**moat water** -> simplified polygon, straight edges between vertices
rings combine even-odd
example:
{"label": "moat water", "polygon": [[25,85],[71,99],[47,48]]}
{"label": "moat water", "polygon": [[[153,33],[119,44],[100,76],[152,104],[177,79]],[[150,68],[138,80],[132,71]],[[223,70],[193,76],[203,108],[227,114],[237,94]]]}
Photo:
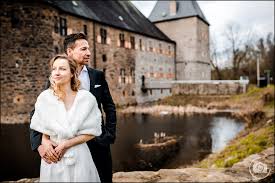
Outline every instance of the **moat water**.
{"label": "moat water", "polygon": [[[146,114],[118,114],[117,127],[117,136],[115,144],[111,146],[113,161],[113,168],[114,172],[121,171],[132,171],[141,169],[135,162],[136,152],[133,146],[141,141],[146,142],[154,137],[154,133],[164,132],[168,136],[174,135],[180,137],[179,145],[179,151],[158,167],[153,166],[147,170],[156,170],[160,168],[176,168],[184,165],[188,165],[195,161],[203,159],[207,154],[221,150],[225,147],[227,143],[237,135],[244,127],[244,123],[238,120],[232,118],[226,114],[212,115],[198,114],[190,116],[182,115],[172,115],[154,116]],[[17,180],[23,178],[39,177],[40,158],[37,153],[31,151],[29,140],[29,124],[0,124],[0,142],[1,146],[0,151],[0,181],[7,180]]]}

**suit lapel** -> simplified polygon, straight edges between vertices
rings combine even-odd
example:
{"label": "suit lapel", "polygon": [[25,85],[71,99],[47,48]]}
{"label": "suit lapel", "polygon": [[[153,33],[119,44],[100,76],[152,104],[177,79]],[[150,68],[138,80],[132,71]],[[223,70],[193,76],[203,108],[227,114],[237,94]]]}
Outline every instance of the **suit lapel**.
{"label": "suit lapel", "polygon": [[90,91],[93,95],[95,92],[94,88],[95,84],[95,71],[91,68],[87,67],[90,81]]}

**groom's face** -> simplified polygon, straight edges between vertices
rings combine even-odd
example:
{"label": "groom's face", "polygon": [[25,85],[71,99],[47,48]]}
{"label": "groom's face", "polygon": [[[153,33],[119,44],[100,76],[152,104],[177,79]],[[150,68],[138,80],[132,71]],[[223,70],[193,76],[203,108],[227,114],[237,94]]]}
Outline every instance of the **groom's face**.
{"label": "groom's face", "polygon": [[83,39],[78,39],[77,41],[76,39],[74,46],[72,48],[68,48],[67,52],[69,57],[73,59],[80,65],[86,65],[88,64],[90,60],[91,52],[89,50],[89,45],[87,40]]}

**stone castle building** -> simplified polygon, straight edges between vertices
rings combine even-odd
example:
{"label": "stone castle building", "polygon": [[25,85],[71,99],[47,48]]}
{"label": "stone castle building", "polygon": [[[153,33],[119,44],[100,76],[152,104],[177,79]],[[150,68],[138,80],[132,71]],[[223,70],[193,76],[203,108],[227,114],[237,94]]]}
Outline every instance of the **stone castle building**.
{"label": "stone castle building", "polygon": [[176,41],[176,80],[211,80],[211,71],[209,49],[209,24],[201,10],[196,1],[181,1],[171,0],[169,1],[158,1],[156,5],[152,11],[149,17],[150,21],[152,22],[163,32],[171,39]]}
{"label": "stone castle building", "polygon": [[[174,81],[177,77],[181,79],[192,79],[187,73],[188,68],[199,66],[201,69],[194,68],[193,72],[199,72],[203,69],[201,62],[206,65],[207,59],[205,55],[196,58],[196,52],[208,49],[208,43],[203,43],[200,48],[199,42],[209,41],[205,38],[198,40],[197,36],[201,35],[200,31],[206,30],[204,36],[208,36],[207,22],[202,20],[196,15],[187,19],[187,23],[183,23],[182,29],[196,30],[193,32],[187,31],[183,42],[178,43],[178,39],[182,34],[171,36],[164,30],[156,22],[157,27],[141,13],[137,9],[130,1],[72,1],[43,0],[31,2],[9,1],[0,2],[1,12],[0,16],[1,24],[1,99],[1,123],[23,123],[29,121],[29,113],[32,109],[37,97],[44,87],[49,74],[48,62],[55,54],[63,52],[63,40],[66,35],[77,32],[84,32],[88,37],[92,58],[89,66],[104,71],[114,102],[118,105],[136,104],[154,100],[171,95],[171,88],[147,88],[144,83],[152,81]],[[192,45],[181,47],[186,41],[190,42],[187,37],[189,34]],[[190,46],[190,52],[191,56],[187,56],[187,51]],[[175,50],[180,47],[176,44],[180,44],[181,52]],[[188,26],[196,26],[196,28],[188,28]],[[182,63],[188,63],[183,68]],[[181,75],[176,72],[186,72]],[[173,21],[167,20],[168,25]]]}

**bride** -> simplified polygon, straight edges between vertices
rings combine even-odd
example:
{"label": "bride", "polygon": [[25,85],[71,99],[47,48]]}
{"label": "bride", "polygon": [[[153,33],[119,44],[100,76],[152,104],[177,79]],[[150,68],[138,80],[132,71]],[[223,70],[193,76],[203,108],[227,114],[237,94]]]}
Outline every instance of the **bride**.
{"label": "bride", "polygon": [[51,84],[50,88],[44,91],[39,95],[35,104],[35,112],[31,120],[30,128],[31,128],[42,133],[42,143],[49,139],[56,143],[57,145],[54,150],[52,148],[48,148],[46,155],[50,156],[54,155],[58,157],[60,161],[49,164],[42,159],[41,161],[40,174],[40,182],[100,182],[99,176],[90,152],[86,142],[101,134],[101,113],[98,107],[95,97],[89,92],[85,90],[79,90],[80,82],[77,75],[77,63],[69,58],[65,55],[57,55],[50,61],[51,74],[50,78]]}

